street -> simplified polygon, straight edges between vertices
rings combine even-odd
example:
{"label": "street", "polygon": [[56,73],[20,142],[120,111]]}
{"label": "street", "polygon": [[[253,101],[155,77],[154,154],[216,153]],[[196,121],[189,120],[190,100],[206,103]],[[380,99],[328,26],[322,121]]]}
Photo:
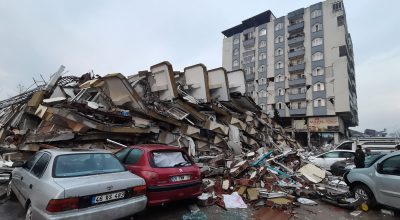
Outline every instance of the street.
{"label": "street", "polygon": [[[187,201],[181,201],[162,206],[147,208],[144,212],[127,219],[147,220],[151,220],[190,219],[199,219],[218,220],[223,219],[236,220],[255,219],[254,215],[257,211],[250,208],[246,209],[230,209],[226,211],[217,206],[200,207],[200,212],[193,216],[187,206],[191,203]],[[338,220],[354,220],[358,219],[369,220],[378,220],[382,219],[389,220],[394,220],[399,218],[382,214],[379,210],[375,211],[364,212],[357,216],[350,215],[351,211],[340,208],[318,201],[318,206],[310,206],[302,205],[301,207],[294,210],[294,216],[290,219],[318,220],[330,218],[331,220],[333,216]],[[0,202],[0,215],[2,220],[23,220],[26,214],[20,204],[16,201],[10,201],[5,199]]]}

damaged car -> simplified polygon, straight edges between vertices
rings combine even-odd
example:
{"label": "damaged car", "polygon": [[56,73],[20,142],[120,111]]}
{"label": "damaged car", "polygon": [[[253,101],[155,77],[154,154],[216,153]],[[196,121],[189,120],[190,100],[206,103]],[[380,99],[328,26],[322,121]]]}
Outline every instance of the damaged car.
{"label": "damaged car", "polygon": [[399,186],[400,180],[400,152],[396,152],[385,155],[378,160],[370,167],[353,169],[344,176],[345,181],[349,186],[356,199],[361,198],[365,200],[368,205],[373,208],[378,204],[384,205],[400,209],[400,190]]}
{"label": "damaged car", "polygon": [[146,189],[144,180],[128,171],[124,167],[113,154],[107,151],[82,151],[49,149],[37,152],[34,156],[24,163],[22,162],[15,162],[14,166],[16,167],[12,173],[12,177],[8,189],[8,196],[12,199],[16,197],[26,210],[26,219],[116,219],[132,215],[145,209],[147,201],[145,193]]}
{"label": "damaged car", "polygon": [[168,202],[178,200],[195,198],[202,194],[202,181],[200,175],[200,170],[195,164],[185,151],[177,147],[171,146],[152,144],[145,145],[138,145],[122,149],[115,154],[118,159],[133,173],[145,179],[147,187],[148,206],[162,205]]}

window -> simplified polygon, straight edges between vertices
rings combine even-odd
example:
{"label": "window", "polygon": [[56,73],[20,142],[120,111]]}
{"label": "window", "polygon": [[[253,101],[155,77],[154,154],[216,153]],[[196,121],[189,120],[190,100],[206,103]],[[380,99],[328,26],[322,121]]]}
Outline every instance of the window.
{"label": "window", "polygon": [[266,58],[266,53],[260,53],[259,56],[259,60],[267,59]]}
{"label": "window", "polygon": [[343,45],[339,47],[339,57],[346,56],[348,55],[347,49],[346,45]]}
{"label": "window", "polygon": [[353,159],[355,157],[355,153],[351,152],[340,152],[339,155],[340,158],[348,158]]}
{"label": "window", "polygon": [[267,32],[265,28],[264,28],[260,30],[259,35],[259,36],[263,36],[266,35]]}
{"label": "window", "polygon": [[279,102],[278,104],[277,102],[277,109],[281,110],[285,108],[284,107],[283,103]]}
{"label": "window", "polygon": [[344,25],[344,17],[345,16],[341,15],[337,17],[337,26],[341,26]]}
{"label": "window", "polygon": [[317,52],[313,54],[312,57],[312,61],[316,61],[324,59],[323,58],[323,54],[321,52]]}
{"label": "window", "polygon": [[260,104],[260,106],[262,110],[266,110],[266,108],[265,104]]}
{"label": "window", "polygon": [[283,63],[280,61],[276,63],[276,69],[280,69],[283,68]]}
{"label": "window", "polygon": [[313,71],[312,74],[313,76],[317,76],[325,74],[324,73],[324,69],[320,67],[316,67]]}
{"label": "window", "polygon": [[277,77],[276,75],[276,80],[274,81],[279,82],[280,82],[284,81],[284,77],[282,75],[278,75]]}
{"label": "window", "polygon": [[275,43],[279,43],[283,42],[283,36],[279,35],[281,36],[276,37],[275,39]]}
{"label": "window", "polygon": [[265,85],[267,81],[266,78],[261,78],[258,80],[258,84],[261,85]]}
{"label": "window", "polygon": [[121,163],[124,163],[124,161],[127,155],[131,149],[129,148],[125,148],[121,150],[116,153],[115,154],[115,155]]}
{"label": "window", "polygon": [[317,32],[322,30],[322,24],[316,23],[318,24],[313,25],[312,28],[312,32]]}
{"label": "window", "polygon": [[237,37],[235,40],[234,38],[233,44],[239,44],[239,39]]}
{"label": "window", "polygon": [[264,72],[265,70],[265,65],[261,65],[259,68],[259,72]]}
{"label": "window", "polygon": [[278,88],[277,92],[278,96],[283,96],[285,92],[283,88]]}
{"label": "window", "polygon": [[266,45],[266,41],[261,41],[259,47],[260,48],[267,46]]}
{"label": "window", "polygon": [[333,3],[332,7],[333,11],[333,12],[342,11],[343,9],[343,3],[340,1]]}
{"label": "window", "polygon": [[244,37],[244,41],[249,40],[254,38],[254,33],[252,32],[248,32],[250,33],[247,33],[243,35]]}
{"label": "window", "polygon": [[382,174],[384,174],[395,175],[400,176],[400,156],[398,155],[396,156],[394,156],[387,159],[383,162],[382,163]]}
{"label": "window", "polygon": [[134,164],[139,161],[139,160],[143,154],[142,150],[138,149],[132,149],[132,150],[127,157],[125,161],[125,164]]}
{"label": "window", "polygon": [[306,102],[304,101],[300,101],[302,102],[292,102],[291,105],[291,109],[301,109],[306,108]]}
{"label": "window", "polygon": [[233,54],[236,55],[240,54],[239,53],[239,49],[234,49],[234,50]]}
{"label": "window", "polygon": [[339,158],[339,152],[337,151],[335,152],[331,152],[318,156],[320,158]]}
{"label": "window", "polygon": [[317,82],[319,83],[314,84],[313,89],[313,91],[324,91],[325,90],[324,85],[324,83]]}
{"label": "window", "polygon": [[276,23],[275,30],[276,31],[278,31],[282,29],[283,27],[283,23],[278,23],[277,25]]}
{"label": "window", "polygon": [[37,153],[28,160],[23,166],[23,168],[29,171],[30,171],[33,166],[38,159],[39,158],[42,156],[43,152],[39,152]]}
{"label": "window", "polygon": [[319,9],[315,10],[314,10],[311,15],[312,18],[314,18],[318,17],[322,15],[322,11]]}
{"label": "window", "polygon": [[283,55],[283,49],[279,48],[275,51],[275,56],[278,56]]}
{"label": "window", "polygon": [[321,38],[316,38],[312,40],[312,46],[315,46],[322,45],[323,41],[323,39]]}
{"label": "window", "polygon": [[318,98],[320,99],[315,99],[314,102],[314,107],[321,107],[325,106],[325,99],[324,99]]}
{"label": "window", "polygon": [[234,68],[235,67],[239,66],[239,64],[238,60],[234,60],[233,63]]}
{"label": "window", "polygon": [[344,143],[337,148],[337,149],[344,150],[352,150],[352,148],[353,142],[348,142]]}
{"label": "window", "polygon": [[179,167],[188,166],[192,165],[191,161],[187,155],[180,151],[161,151],[157,152],[153,152],[152,155],[152,165],[155,167],[162,168]]}
{"label": "window", "polygon": [[60,178],[83,176],[104,174],[108,173],[121,172],[125,171],[125,169],[119,161],[110,153],[79,153],[75,154],[68,154],[60,155],[55,158],[53,170],[53,177],[62,177]]}
{"label": "window", "polygon": [[49,154],[45,153],[44,153],[38,160],[33,167],[31,171],[32,174],[37,177],[40,178],[43,174],[46,169],[49,162],[51,158]]}

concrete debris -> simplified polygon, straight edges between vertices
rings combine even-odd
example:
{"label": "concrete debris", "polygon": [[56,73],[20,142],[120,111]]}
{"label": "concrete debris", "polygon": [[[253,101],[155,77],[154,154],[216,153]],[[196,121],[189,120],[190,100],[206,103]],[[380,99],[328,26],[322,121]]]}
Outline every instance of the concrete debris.
{"label": "concrete debris", "polygon": [[[294,207],[296,190],[312,189],[318,191],[316,184],[323,183],[325,188],[334,188],[327,179],[325,171],[311,164],[304,165],[310,153],[305,151],[300,144],[264,111],[249,97],[245,95],[245,76],[242,70],[228,72],[222,68],[208,70],[204,65],[199,64],[184,68],[184,71],[174,71],[170,62],[161,62],[138,74],[126,77],[119,73],[102,76],[86,73],[81,77],[65,76],[63,66],[52,76],[48,83],[19,95],[0,102],[0,154],[14,152],[7,161],[1,160],[0,167],[7,167],[11,161],[24,160],[36,151],[46,148],[70,148],[118,150],[122,147],[144,143],[155,143],[175,146],[186,150],[200,168],[203,182],[203,194],[198,197],[198,206],[217,205],[224,209],[237,207],[244,208],[248,205],[263,204],[270,207],[260,210],[259,216],[280,216],[280,220],[288,218],[292,215],[281,210],[290,210]],[[161,154],[157,159],[161,163],[168,163]],[[181,161],[177,154],[176,161]]]}

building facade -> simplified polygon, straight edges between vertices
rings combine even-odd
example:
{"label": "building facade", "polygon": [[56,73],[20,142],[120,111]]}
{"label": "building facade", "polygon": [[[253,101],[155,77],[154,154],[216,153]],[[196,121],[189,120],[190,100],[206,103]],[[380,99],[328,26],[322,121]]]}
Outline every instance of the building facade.
{"label": "building facade", "polygon": [[277,18],[269,10],[245,20],[241,24],[223,31],[223,67],[229,71],[243,69],[246,74],[246,91],[260,107],[272,115],[274,111],[278,111],[284,125],[302,144],[316,146],[328,143],[337,143],[347,136],[349,127],[358,126],[358,114],[352,41],[348,30],[343,2],[339,0],[328,0],[289,13],[285,16]]}

